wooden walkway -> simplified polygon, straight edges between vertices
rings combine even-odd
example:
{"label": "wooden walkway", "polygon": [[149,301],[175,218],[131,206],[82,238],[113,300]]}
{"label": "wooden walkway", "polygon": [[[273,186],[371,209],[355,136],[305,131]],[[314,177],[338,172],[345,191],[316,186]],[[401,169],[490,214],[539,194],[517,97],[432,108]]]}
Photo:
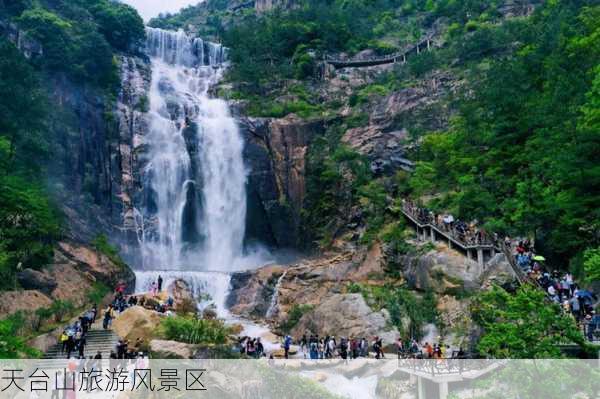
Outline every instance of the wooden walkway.
{"label": "wooden walkway", "polygon": [[344,59],[328,56],[325,57],[325,62],[333,66],[337,69],[351,67],[364,67],[395,63],[405,63],[408,57],[414,54],[417,55],[421,53],[421,51],[427,50],[431,50],[433,33],[431,33],[417,43],[402,51],[392,54],[376,57],[361,59]]}

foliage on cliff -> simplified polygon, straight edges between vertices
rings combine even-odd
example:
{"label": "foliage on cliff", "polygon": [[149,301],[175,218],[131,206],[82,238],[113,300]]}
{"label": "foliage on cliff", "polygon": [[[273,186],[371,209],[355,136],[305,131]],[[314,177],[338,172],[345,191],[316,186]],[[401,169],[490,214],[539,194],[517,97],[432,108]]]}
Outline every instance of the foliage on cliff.
{"label": "foliage on cliff", "polygon": [[573,318],[569,315],[565,314],[559,305],[548,302],[544,292],[536,288],[524,285],[513,295],[498,287],[482,294],[476,298],[472,306],[474,320],[483,328],[483,335],[478,345],[478,351],[483,355],[496,358],[513,358],[522,359],[545,358],[561,358],[562,354],[559,345],[564,344],[578,344],[583,345],[584,339]]}
{"label": "foliage on cliff", "polygon": [[[18,0],[0,2],[1,33],[8,34],[10,23],[26,35],[20,39],[39,43],[42,53],[27,59],[5,35],[0,37],[0,288],[15,288],[15,273],[17,266],[41,268],[51,259],[53,242],[61,235],[61,221],[46,189],[47,166],[59,144],[59,134],[65,134],[54,125],[61,106],[53,102],[51,82],[67,80],[85,89],[89,88],[107,97],[113,96],[119,86],[115,53],[123,51],[137,51],[145,35],[143,21],[132,8],[117,2],[84,0],[65,1],[59,0]],[[59,126],[65,126],[69,121],[61,121]]]}
{"label": "foliage on cliff", "polygon": [[[355,53],[367,48],[382,54],[416,41],[426,31],[436,30],[444,43],[443,48],[416,57],[408,63],[380,76],[377,81],[360,89],[343,101],[353,110],[350,118],[356,118],[369,109],[364,106],[412,84],[434,70],[445,70],[465,79],[464,87],[451,100],[451,107],[457,111],[448,128],[433,132],[419,130],[419,121],[411,122],[420,137],[415,137],[417,169],[409,181],[378,181],[392,201],[397,195],[433,198],[427,205],[433,209],[449,211],[462,220],[478,220],[486,223],[487,229],[502,234],[534,236],[539,250],[564,264],[585,249],[598,246],[600,176],[595,158],[600,151],[600,121],[597,110],[600,99],[600,51],[598,45],[600,10],[595,2],[588,0],[569,0],[539,4],[529,17],[531,2],[515,3],[511,12],[522,17],[505,18],[506,2],[433,0],[426,2],[402,0],[308,1],[300,1],[296,8],[249,16],[223,31],[224,42],[231,48],[232,67],[229,76],[241,98],[267,112],[275,98],[298,98],[290,88],[305,85],[305,92],[316,92],[319,61],[328,53]],[[326,147],[319,141],[311,145],[307,189],[307,229],[316,228],[316,239],[327,238],[322,226],[347,224],[347,219],[335,222],[336,209],[351,217],[349,204],[359,203],[376,231],[386,225],[378,206],[388,207],[391,201],[377,201],[378,196],[360,201],[360,183],[346,181],[354,176],[343,167],[349,160],[336,158],[336,152],[342,151],[339,142],[328,138]],[[321,106],[325,115],[336,115],[340,105],[330,113],[317,90],[315,95],[301,98],[309,106]],[[292,111],[280,106],[281,112],[269,116],[280,116]],[[358,126],[367,125],[368,117],[358,121]],[[376,195],[375,187],[368,187],[367,193]],[[334,227],[328,232],[335,235],[340,230]],[[371,227],[366,242],[375,234]],[[330,136],[340,138],[341,134],[335,132]]]}
{"label": "foliage on cliff", "polygon": [[548,2],[529,19],[511,24],[508,38],[516,49],[505,56],[490,60],[475,71],[472,85],[460,100],[460,111],[447,131],[425,137],[419,156],[420,160],[412,180],[415,195],[446,193],[429,204],[434,208],[451,210],[462,220],[485,220],[490,231],[534,236],[539,250],[566,260],[587,247],[599,245],[600,214],[597,205],[600,200],[600,172],[597,159],[600,152],[600,121],[598,110],[600,99],[600,46],[600,7],[587,7],[593,2],[581,1]]}

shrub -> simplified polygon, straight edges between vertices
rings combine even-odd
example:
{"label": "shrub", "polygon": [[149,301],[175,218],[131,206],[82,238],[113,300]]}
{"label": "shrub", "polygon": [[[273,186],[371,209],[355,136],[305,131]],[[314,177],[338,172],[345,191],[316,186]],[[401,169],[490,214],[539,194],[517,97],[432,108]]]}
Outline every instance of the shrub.
{"label": "shrub", "polygon": [[23,314],[19,312],[0,321],[0,359],[11,359],[24,357],[27,358],[33,358],[38,357],[42,354],[35,349],[28,346],[23,337],[19,336],[24,327],[25,321]]}
{"label": "shrub", "polygon": [[87,298],[89,302],[93,303],[98,304],[102,303],[103,299],[111,292],[111,289],[105,284],[101,282],[95,282],[92,287],[92,288],[87,294]]}
{"label": "shrub", "polygon": [[43,325],[45,320],[49,320],[53,315],[53,310],[50,308],[39,308],[35,311],[35,315],[32,321],[32,329],[36,332],[40,330],[42,325]]}
{"label": "shrub", "polygon": [[55,322],[62,322],[65,317],[72,313],[76,309],[72,302],[68,301],[59,300],[55,300],[49,308],[55,318]]}
{"label": "shrub", "polygon": [[296,326],[303,315],[313,310],[314,306],[307,304],[294,304],[288,313],[286,321],[282,323],[279,327],[283,332],[288,333]]}
{"label": "shrub", "polygon": [[162,332],[166,339],[193,344],[225,344],[227,337],[230,333],[230,329],[220,320],[208,320],[189,317],[176,316],[164,319],[161,324]]}
{"label": "shrub", "polygon": [[92,244],[96,250],[107,256],[113,263],[123,269],[127,268],[127,264],[123,261],[119,254],[119,252],[117,248],[109,243],[107,236],[103,234],[96,237],[92,242]]}

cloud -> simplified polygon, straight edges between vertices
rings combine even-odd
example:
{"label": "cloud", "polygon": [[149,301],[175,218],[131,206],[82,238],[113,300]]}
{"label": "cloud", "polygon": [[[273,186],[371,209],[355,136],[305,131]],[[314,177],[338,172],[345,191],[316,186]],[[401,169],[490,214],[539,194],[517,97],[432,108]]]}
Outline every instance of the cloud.
{"label": "cloud", "polygon": [[184,7],[197,4],[204,0],[122,0],[123,2],[135,7],[146,22],[153,17],[155,17],[160,13],[168,12],[173,13],[178,11]]}

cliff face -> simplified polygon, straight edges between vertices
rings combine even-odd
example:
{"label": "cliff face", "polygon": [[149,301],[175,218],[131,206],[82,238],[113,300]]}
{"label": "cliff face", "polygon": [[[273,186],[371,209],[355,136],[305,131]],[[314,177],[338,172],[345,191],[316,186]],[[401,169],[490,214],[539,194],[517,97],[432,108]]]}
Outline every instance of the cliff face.
{"label": "cliff face", "polygon": [[295,4],[295,0],[255,0],[255,8],[258,12],[262,12],[269,11],[275,8],[290,8]]}
{"label": "cliff face", "polygon": [[61,77],[52,77],[49,81],[51,100],[56,107],[51,126],[52,136],[56,138],[50,167],[51,185],[61,207],[66,216],[67,232],[70,238],[79,241],[90,241],[102,232],[115,241],[127,243],[133,241],[135,231],[133,217],[133,199],[139,190],[138,166],[138,151],[142,146],[141,136],[145,130],[146,93],[150,82],[149,66],[143,59],[131,57],[120,57],[122,83],[115,103],[103,93],[72,83]]}
{"label": "cliff face", "polygon": [[244,157],[250,172],[248,183],[248,200],[247,233],[248,239],[282,247],[299,247],[301,215],[305,194],[305,173],[307,152],[312,139],[323,132],[325,128],[324,120],[306,121],[292,116],[282,119],[240,118],[240,125],[246,141]]}

